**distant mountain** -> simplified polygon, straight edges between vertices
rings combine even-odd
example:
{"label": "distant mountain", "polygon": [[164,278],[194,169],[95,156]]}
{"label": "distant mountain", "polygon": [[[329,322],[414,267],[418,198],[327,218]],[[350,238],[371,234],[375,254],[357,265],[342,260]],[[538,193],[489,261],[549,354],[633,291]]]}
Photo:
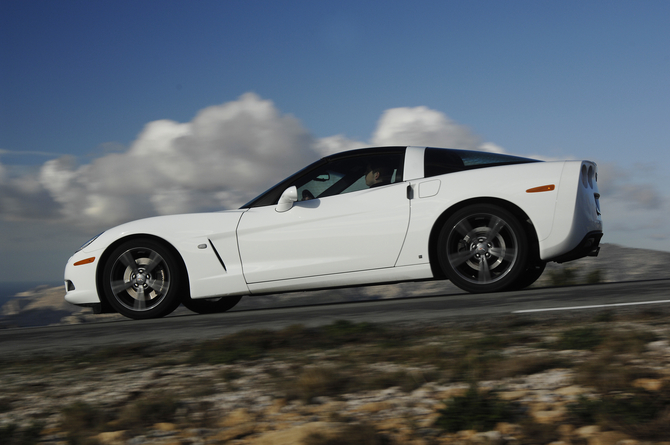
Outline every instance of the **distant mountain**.
{"label": "distant mountain", "polygon": [[61,287],[38,286],[32,289],[18,293],[0,308],[0,327],[25,327],[40,326],[58,323],[65,317],[83,310],[64,301],[65,289]]}
{"label": "distant mountain", "polygon": [[[625,281],[670,278],[670,252],[628,248],[612,244],[603,244],[598,257],[590,257],[563,264],[549,263],[543,275],[534,286],[543,286],[586,283],[592,280],[603,282]],[[63,287],[38,286],[34,288],[18,293],[0,308],[0,328],[41,326],[53,324],[68,324],[124,318],[117,314],[94,315],[90,309],[82,308],[67,303],[64,299],[65,292]],[[434,281],[430,282],[409,283],[283,294],[272,296],[250,297],[242,299],[235,309],[288,306],[346,301],[369,300],[409,297],[416,297],[461,291],[447,281]],[[187,310],[181,307],[177,313]]]}
{"label": "distant mountain", "polygon": [[545,272],[538,282],[538,285],[550,285],[552,272],[570,269],[574,271],[578,283],[584,283],[588,275],[599,271],[603,282],[617,282],[643,280],[664,279],[670,278],[670,252],[623,247],[615,244],[602,244],[598,257],[589,257],[563,264],[549,263]]}

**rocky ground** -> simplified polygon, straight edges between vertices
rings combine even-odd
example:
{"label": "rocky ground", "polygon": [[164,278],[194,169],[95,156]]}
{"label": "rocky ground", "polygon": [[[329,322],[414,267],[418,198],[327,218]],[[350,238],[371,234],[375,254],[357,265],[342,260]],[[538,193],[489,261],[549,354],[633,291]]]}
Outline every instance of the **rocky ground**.
{"label": "rocky ground", "polygon": [[670,313],[659,308],[633,311],[593,312],[576,318],[502,317],[485,323],[461,321],[429,326],[390,326],[339,322],[320,328],[291,327],[278,332],[252,331],[201,343],[158,349],[149,345],[84,352],[61,357],[0,358],[0,444],[40,444],[160,445],[259,444],[574,444],[601,445],[670,444]]}
{"label": "rocky ground", "polygon": [[[132,348],[85,351],[66,356],[0,357],[0,445],[58,444],[91,445],[330,444],[543,444],[625,445],[670,443],[670,310],[642,308],[547,318],[536,316],[504,317],[484,323],[457,321],[428,326],[386,326],[340,322],[318,329],[294,327],[277,332],[260,331],[244,332],[204,343],[158,348],[139,343]],[[623,248],[605,244],[600,256],[562,265],[550,264],[537,286],[549,285],[667,278],[670,253]],[[42,287],[22,293],[1,308],[0,327],[91,322],[118,315],[99,316],[63,302],[64,289]],[[242,299],[240,307],[278,306],[333,301],[431,295],[449,292],[449,283],[433,282]]]}

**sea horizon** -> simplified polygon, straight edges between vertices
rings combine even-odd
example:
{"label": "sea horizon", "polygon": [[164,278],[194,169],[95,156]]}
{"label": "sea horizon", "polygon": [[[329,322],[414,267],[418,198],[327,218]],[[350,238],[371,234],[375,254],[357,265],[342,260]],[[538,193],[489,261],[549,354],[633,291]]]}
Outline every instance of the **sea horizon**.
{"label": "sea horizon", "polygon": [[0,307],[10,300],[14,298],[18,293],[27,291],[42,286],[55,287],[64,285],[62,281],[50,281],[46,280],[44,281],[10,281],[0,282]]}

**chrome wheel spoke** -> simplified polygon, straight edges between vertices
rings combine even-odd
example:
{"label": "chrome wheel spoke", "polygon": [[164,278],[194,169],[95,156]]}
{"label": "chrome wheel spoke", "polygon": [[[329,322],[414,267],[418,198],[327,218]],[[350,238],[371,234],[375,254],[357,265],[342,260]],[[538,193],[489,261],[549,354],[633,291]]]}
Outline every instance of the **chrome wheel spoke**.
{"label": "chrome wheel spoke", "polygon": [[152,250],[149,257],[149,261],[144,267],[144,268],[147,274],[150,273],[157,266],[163,261],[162,257],[157,253],[153,251]]}
{"label": "chrome wheel spoke", "polygon": [[161,280],[152,279],[148,279],[146,282],[149,287],[157,292],[162,293],[167,292],[167,291],[169,287],[169,282]]}
{"label": "chrome wheel spoke", "polygon": [[461,221],[453,228],[462,236],[463,239],[466,239],[470,235],[472,231],[472,227],[467,219],[465,219]]}
{"label": "chrome wheel spoke", "polygon": [[490,254],[505,261],[511,262],[516,256],[516,249],[512,248],[491,248],[489,251]]}
{"label": "chrome wheel spoke", "polygon": [[496,216],[493,216],[488,226],[490,230],[488,232],[486,242],[489,243],[496,237],[497,237],[500,232],[506,225],[506,224],[503,220]]}
{"label": "chrome wheel spoke", "polygon": [[135,260],[132,256],[129,251],[128,251],[121,255],[118,259],[122,264],[131,269],[134,271],[137,269],[137,264]]}
{"label": "chrome wheel spoke", "polygon": [[475,251],[468,250],[459,252],[447,256],[452,267],[456,268],[460,266],[474,257],[476,253]]}
{"label": "chrome wheel spoke", "polygon": [[137,296],[134,302],[134,309],[139,310],[144,310],[146,307],[145,294],[143,286],[139,286],[137,289]]}
{"label": "chrome wheel spoke", "polygon": [[485,258],[481,258],[479,264],[478,281],[481,283],[486,283],[491,281],[491,273],[488,262]]}
{"label": "chrome wheel spoke", "polygon": [[110,283],[113,294],[117,294],[124,291],[128,289],[134,284],[130,281],[116,280]]}

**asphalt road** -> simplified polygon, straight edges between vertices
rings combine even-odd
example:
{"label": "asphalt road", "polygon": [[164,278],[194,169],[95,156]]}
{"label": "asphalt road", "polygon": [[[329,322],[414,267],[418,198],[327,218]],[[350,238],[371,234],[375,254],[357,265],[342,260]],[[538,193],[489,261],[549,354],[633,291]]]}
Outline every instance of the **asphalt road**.
{"label": "asphalt road", "polygon": [[138,343],[171,343],[214,338],[247,329],[277,329],[296,324],[311,326],[325,325],[343,319],[355,322],[390,323],[485,319],[489,317],[515,314],[520,317],[540,314],[551,317],[605,309],[616,311],[637,308],[670,309],[670,279],[600,284],[596,285],[530,289],[524,291],[476,295],[464,293],[453,293],[434,296],[267,309],[234,311],[222,314],[204,315],[190,314],[151,320],[128,320],[85,324],[4,330],[0,331],[0,356],[69,352],[81,349]]}

